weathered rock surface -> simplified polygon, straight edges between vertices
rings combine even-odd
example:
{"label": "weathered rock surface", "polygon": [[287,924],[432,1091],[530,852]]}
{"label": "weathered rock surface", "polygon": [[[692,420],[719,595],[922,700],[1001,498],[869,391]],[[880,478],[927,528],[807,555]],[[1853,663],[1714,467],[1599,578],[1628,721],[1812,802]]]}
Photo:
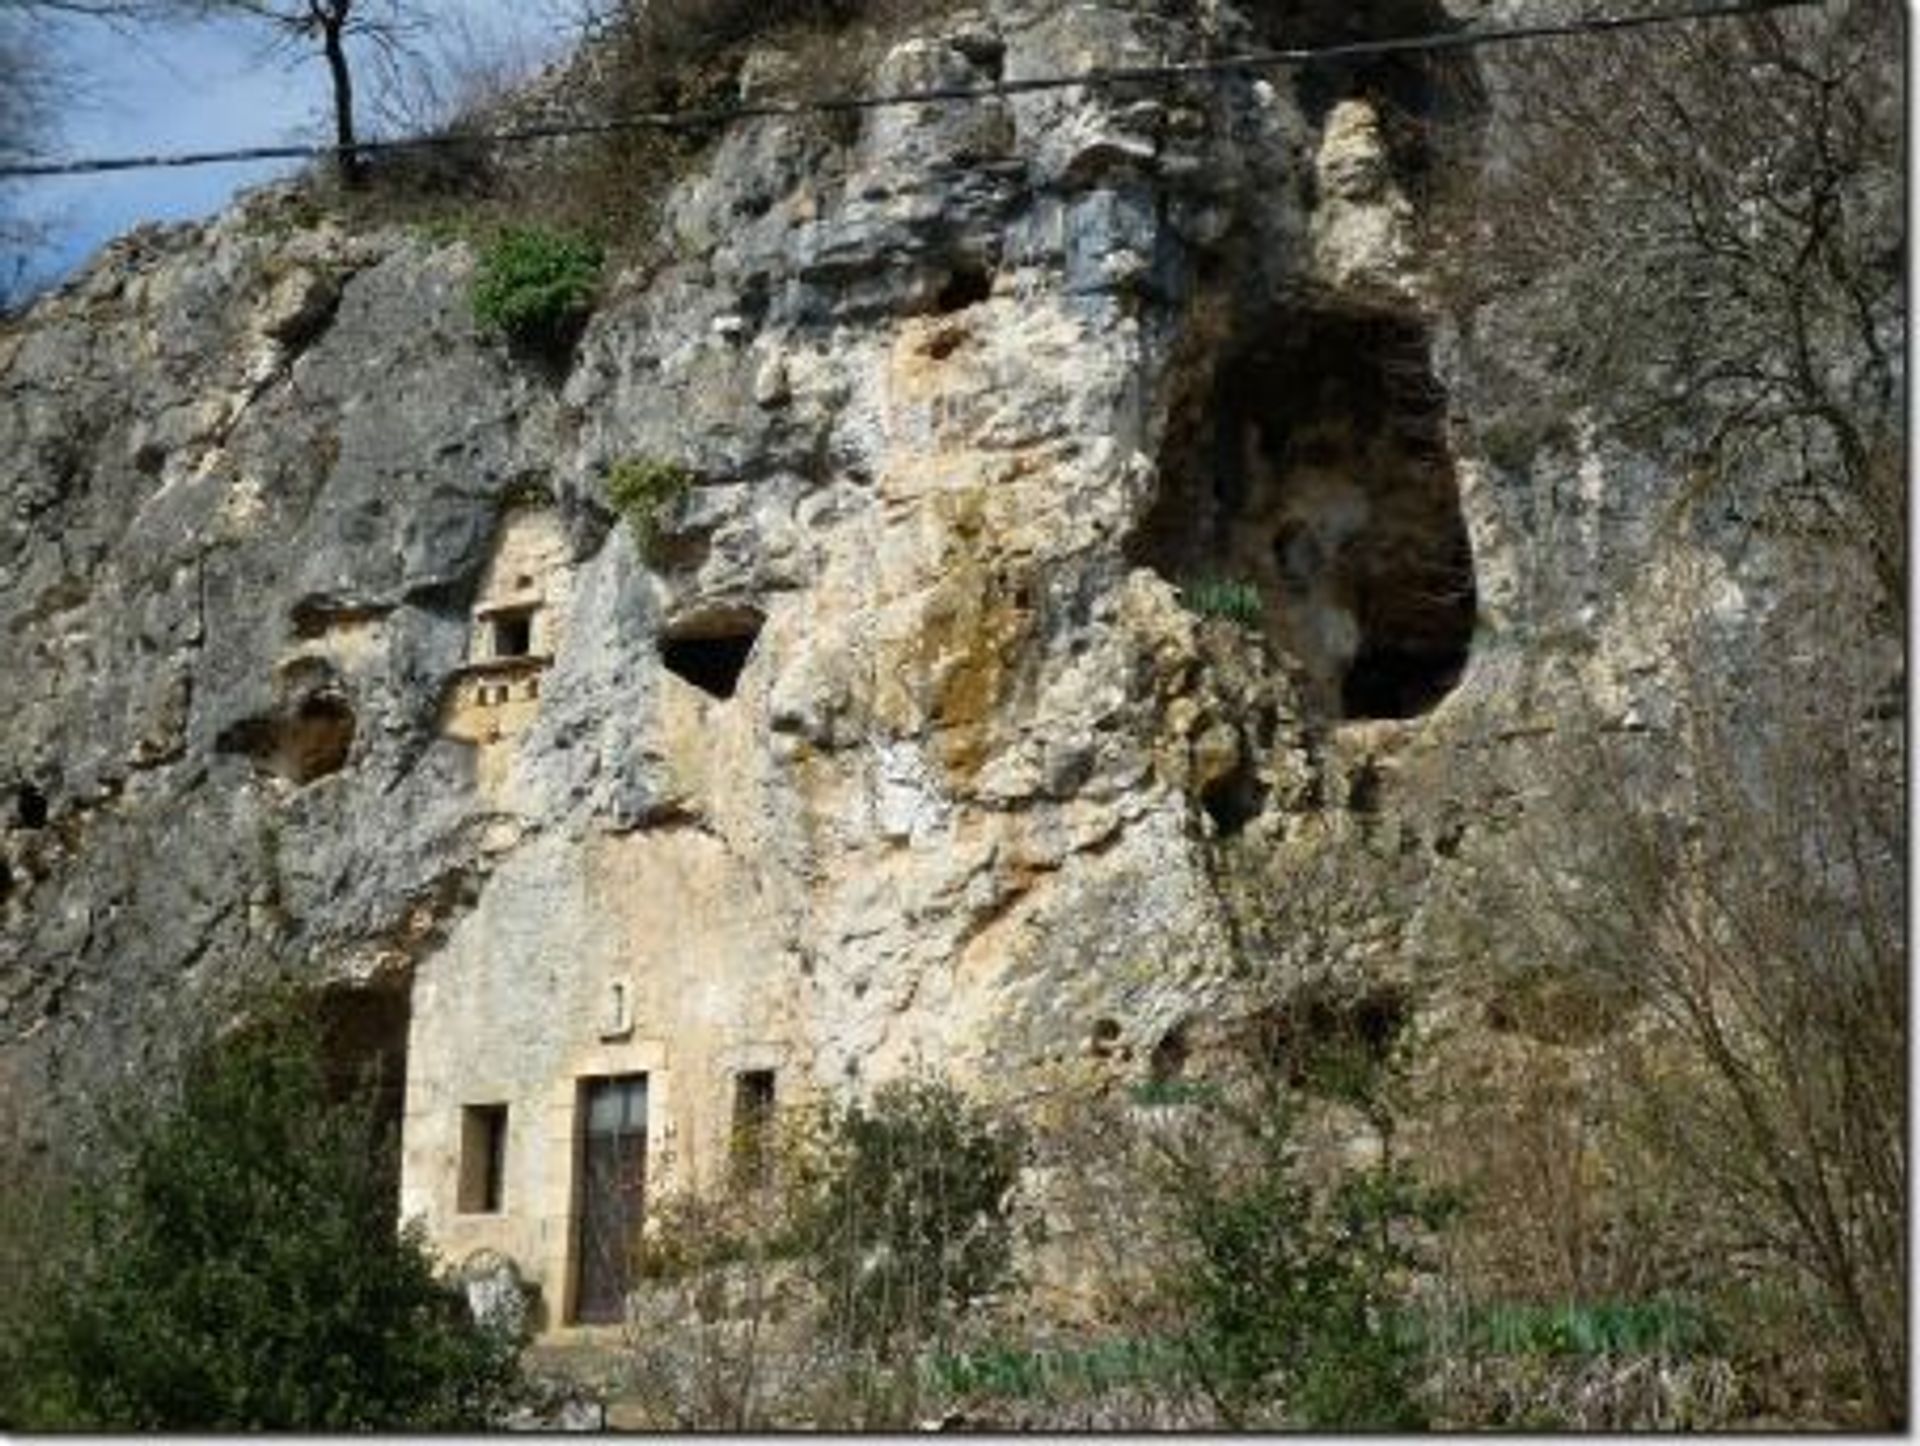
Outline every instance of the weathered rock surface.
{"label": "weathered rock surface", "polygon": [[[480,1069],[502,1090],[616,1067],[629,1034],[674,1081],[676,1158],[697,1170],[720,1146],[726,1099],[706,1073],[776,1067],[826,1088],[927,1063],[1015,1090],[1054,1064],[1139,1072],[1171,1030],[1232,1014],[1255,948],[1288,959],[1289,932],[1251,917],[1236,890],[1248,864],[1346,854],[1368,862],[1337,932],[1342,965],[1411,978],[1448,947],[1427,923],[1508,801],[1484,795],[1465,761],[1550,729],[1555,676],[1607,677],[1623,728],[1657,724],[1674,579],[1704,579],[1714,614],[1739,627],[1756,593],[1707,543],[1656,527],[1664,480],[1588,431],[1500,463],[1476,451],[1474,350],[1424,304],[1413,214],[1370,106],[1356,93],[1310,117],[1287,77],[1227,76],[877,112],[837,151],[775,119],[737,125],[667,204],[668,264],[613,284],[558,385],[475,331],[465,245],[299,224],[285,197],[265,192],[208,225],[136,232],[0,332],[0,611],[16,693],[0,724],[0,1069],[14,1132],[44,1137],[63,1097],[147,1068],[214,985],[282,962],[412,1003],[419,1131],[409,1135],[410,1207],[437,1212],[430,1161],[454,1154],[450,1105]],[[968,83],[1207,53],[1243,39],[1225,5],[1180,22],[1118,0],[1057,7],[994,5],[901,39],[875,78],[884,88]],[[478,642],[512,517],[534,514],[555,540],[537,566],[564,640],[498,705]],[[650,564],[606,501],[605,475],[625,458],[671,460],[698,476]],[[1188,611],[1177,590],[1215,572],[1257,582],[1265,633]],[[509,1253],[556,1259],[563,1197]],[[729,676],[721,698],[668,667],[668,646]],[[559,1151],[570,1094],[527,1129]]]}

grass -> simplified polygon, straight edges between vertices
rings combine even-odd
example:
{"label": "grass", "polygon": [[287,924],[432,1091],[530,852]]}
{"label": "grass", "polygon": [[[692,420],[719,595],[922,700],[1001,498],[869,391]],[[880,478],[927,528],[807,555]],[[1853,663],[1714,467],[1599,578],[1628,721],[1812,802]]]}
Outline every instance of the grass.
{"label": "grass", "polygon": [[1177,1079],[1142,1081],[1129,1086],[1128,1094],[1131,1104],[1142,1108],[1165,1107],[1217,1103],[1221,1096],[1220,1088],[1208,1082]]}
{"label": "grass", "polygon": [[1184,1357],[1180,1345],[1170,1338],[1140,1337],[1106,1341],[1079,1348],[1032,1348],[998,1342],[974,1350],[933,1355],[928,1366],[933,1386],[957,1396],[988,1396],[1030,1399],[1094,1393],[1174,1379],[1183,1369]]}
{"label": "grass", "polygon": [[1220,618],[1258,628],[1264,620],[1264,602],[1257,586],[1249,580],[1224,577],[1203,577],[1184,584],[1180,589],[1183,602],[1190,611],[1202,617]]}
{"label": "grass", "polygon": [[1590,1357],[1632,1355],[1687,1355],[1709,1344],[1710,1331],[1703,1313],[1686,1303],[1665,1297],[1644,1300],[1546,1305],[1499,1303],[1471,1310],[1464,1321],[1463,1344],[1471,1351],[1500,1356]]}

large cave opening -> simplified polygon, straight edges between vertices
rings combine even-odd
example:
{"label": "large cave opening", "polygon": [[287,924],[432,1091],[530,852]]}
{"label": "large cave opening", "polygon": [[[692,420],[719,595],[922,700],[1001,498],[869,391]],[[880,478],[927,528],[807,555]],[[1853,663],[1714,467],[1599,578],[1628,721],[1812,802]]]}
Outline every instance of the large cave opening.
{"label": "large cave opening", "polygon": [[1284,308],[1173,408],[1162,448],[1157,500],[1133,539],[1132,556],[1177,583],[1222,575],[1257,589],[1266,634],[1303,665],[1307,706],[1326,719],[1409,718],[1430,710],[1457,684],[1467,661],[1476,608],[1472,558],[1445,428],[1445,396],[1432,375],[1426,327],[1404,315]]}
{"label": "large cave opening", "polygon": [[1456,49],[1410,49],[1384,52],[1369,46],[1379,40],[1442,35],[1462,29],[1462,20],[1450,14],[1443,0],[1272,0],[1250,8],[1249,17],[1263,43],[1278,48],[1353,49],[1349,54],[1331,54],[1293,70],[1293,90],[1303,114],[1313,127],[1322,127],[1336,103],[1350,98],[1365,99],[1380,119],[1390,164],[1399,184],[1411,191],[1421,186],[1441,159],[1437,144],[1443,119],[1456,127],[1484,113],[1487,98],[1478,67],[1467,51]]}

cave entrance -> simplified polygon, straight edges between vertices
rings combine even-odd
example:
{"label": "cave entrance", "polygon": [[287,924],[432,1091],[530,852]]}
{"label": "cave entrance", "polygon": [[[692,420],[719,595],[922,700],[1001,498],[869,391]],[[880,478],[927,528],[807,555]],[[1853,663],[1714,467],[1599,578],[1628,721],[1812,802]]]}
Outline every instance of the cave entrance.
{"label": "cave entrance", "polygon": [[353,1102],[367,1111],[378,1168],[387,1187],[382,1196],[394,1207],[390,1227],[399,1226],[400,1137],[404,1111],[407,1052],[410,1017],[409,995],[405,987],[323,987],[313,1004],[327,1093],[335,1102]]}
{"label": "cave entrance", "polygon": [[216,750],[248,754],[260,769],[300,787],[340,771],[350,755],[356,731],[356,717],[349,703],[335,692],[310,693],[293,706],[271,715],[248,718],[226,729],[216,741]]}
{"label": "cave entrance", "polygon": [[662,633],[659,643],[660,658],[669,671],[716,699],[732,699],[765,620],[757,610],[744,609],[705,613],[679,621]]}
{"label": "cave entrance", "polygon": [[1457,684],[1467,661],[1476,609],[1472,559],[1445,429],[1445,397],[1430,371],[1428,331],[1420,321],[1394,315],[1283,308],[1189,397],[1175,399],[1161,453],[1159,494],[1131,543],[1131,556],[1179,584],[1199,576],[1225,576],[1258,589],[1265,633],[1304,665],[1308,707],[1329,720],[1414,717],[1431,709]]}

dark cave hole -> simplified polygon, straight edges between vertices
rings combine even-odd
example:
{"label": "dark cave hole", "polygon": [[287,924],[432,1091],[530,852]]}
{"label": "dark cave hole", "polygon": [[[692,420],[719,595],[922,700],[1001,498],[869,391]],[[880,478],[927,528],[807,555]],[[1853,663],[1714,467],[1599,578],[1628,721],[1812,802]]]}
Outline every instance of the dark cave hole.
{"label": "dark cave hole", "polygon": [[1397,985],[1383,985],[1352,991],[1326,981],[1306,984],[1284,1003],[1267,1005],[1247,1017],[1241,1033],[1241,1046],[1261,1068],[1280,1072],[1294,1089],[1339,1091],[1352,1085],[1356,1069],[1369,1074],[1384,1067],[1411,1021],[1411,1000]]}
{"label": "dark cave hole", "polygon": [[14,879],[11,868],[4,859],[0,859],[0,902],[4,902],[13,893]]}
{"label": "dark cave hole", "polygon": [[1203,789],[1200,796],[1201,805],[1214,825],[1216,838],[1236,837],[1264,809],[1265,791],[1250,760],[1244,760],[1229,773]]}
{"label": "dark cave hole", "polygon": [[218,751],[245,754],[262,770],[301,786],[339,771],[347,763],[357,728],[354,711],[344,699],[331,693],[306,696],[293,710],[277,716],[249,718],[225,730],[216,741]]}
{"label": "dark cave hole", "polygon": [[357,730],[354,712],[343,699],[332,696],[317,696],[303,700],[283,729],[279,750],[283,773],[297,784],[304,784],[339,771],[345,765]]}
{"label": "dark cave hole", "polygon": [[[1419,651],[1375,643],[1364,648],[1354,659],[1342,682],[1342,712],[1349,718],[1406,719],[1429,712],[1457,683],[1466,665],[1465,647],[1436,651]],[[1365,812],[1356,801],[1355,811]]]}
{"label": "dark cave hole", "polygon": [[985,267],[975,264],[957,266],[950,274],[935,298],[934,307],[938,314],[950,314],[988,300],[991,295],[993,281],[991,272]]}
{"label": "dark cave hole", "polygon": [[1150,1083],[1164,1085],[1184,1076],[1190,1053],[1190,1049],[1185,1024],[1176,1024],[1157,1041],[1149,1055],[1148,1063]]}
{"label": "dark cave hole", "polygon": [[670,672],[716,699],[732,699],[740,677],[752,653],[765,619],[757,613],[735,613],[695,620],[680,624],[658,642],[661,661]]}
{"label": "dark cave hole", "polygon": [[[1169,406],[1154,504],[1128,543],[1128,558],[1175,582],[1202,575],[1229,578],[1258,592],[1271,641],[1304,665],[1305,703],[1310,713],[1329,720],[1413,717],[1431,710],[1459,681],[1467,662],[1477,607],[1473,563],[1446,433],[1446,396],[1430,370],[1428,330],[1420,320],[1399,315],[1281,307],[1210,370],[1191,369],[1189,386]],[[1228,830],[1246,795],[1229,788],[1209,809]]]}
{"label": "dark cave hole", "polygon": [[[1457,127],[1486,113],[1487,98],[1477,65],[1459,53],[1410,52],[1349,58],[1327,58],[1294,72],[1294,94],[1308,122],[1320,128],[1335,105],[1349,97],[1368,100],[1380,118],[1392,170],[1404,187],[1430,176],[1440,156],[1434,141],[1444,122]],[[1282,4],[1254,8],[1253,19],[1266,42],[1277,47],[1321,48],[1393,38],[1452,33],[1463,26],[1439,0],[1289,0]]]}
{"label": "dark cave hole", "polygon": [[30,783],[23,782],[16,788],[14,813],[16,826],[23,829],[39,829],[47,826],[50,811],[48,799],[42,791]]}
{"label": "dark cave hole", "polygon": [[404,1102],[406,1053],[409,1027],[408,997],[404,989],[356,988],[326,988],[315,1005],[329,1096],[342,1101],[362,1096],[370,1100],[381,1123],[398,1127]]}

